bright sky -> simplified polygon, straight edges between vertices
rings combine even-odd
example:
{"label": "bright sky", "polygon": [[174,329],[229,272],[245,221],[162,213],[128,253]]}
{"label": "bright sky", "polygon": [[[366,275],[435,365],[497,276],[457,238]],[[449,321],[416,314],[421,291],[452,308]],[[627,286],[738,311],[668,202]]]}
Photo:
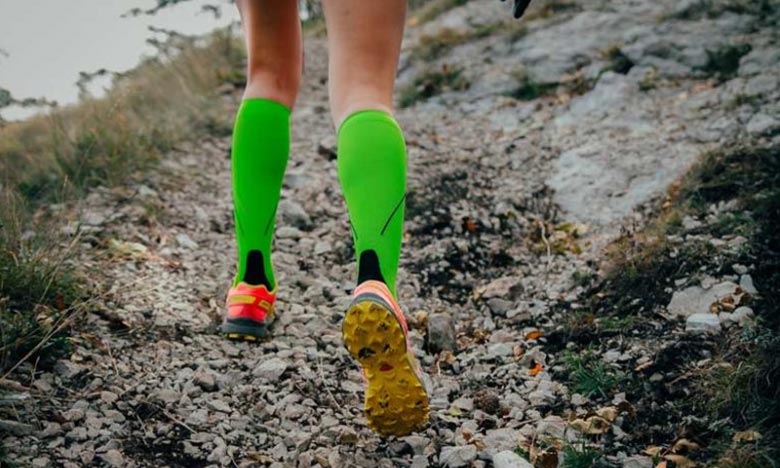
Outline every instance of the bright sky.
{"label": "bright sky", "polygon": [[[161,11],[156,16],[120,17],[133,7],[148,8],[156,3],[152,0],[0,0],[0,87],[9,89],[16,98],[45,97],[63,104],[75,102],[79,93],[75,85],[80,71],[93,71],[103,67],[116,72],[134,67],[143,55],[151,55],[155,50],[144,42],[154,34],[147,29],[149,25],[178,31],[185,34],[201,34],[239,19],[237,9],[223,0],[194,0]],[[5,119],[22,118],[30,114],[30,110],[8,108],[2,114]],[[211,13],[201,13],[201,6],[209,3],[221,6],[222,17],[216,20]]]}

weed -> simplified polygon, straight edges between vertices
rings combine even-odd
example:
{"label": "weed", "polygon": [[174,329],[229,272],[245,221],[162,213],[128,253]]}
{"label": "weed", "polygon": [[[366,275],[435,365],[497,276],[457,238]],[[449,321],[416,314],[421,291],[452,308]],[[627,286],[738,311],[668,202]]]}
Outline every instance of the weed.
{"label": "weed", "polygon": [[520,70],[513,73],[514,77],[517,81],[517,86],[506,95],[515,99],[526,101],[537,99],[537,98],[554,94],[558,87],[558,83],[540,83],[536,81],[524,70]]}
{"label": "weed", "polygon": [[468,89],[469,83],[462,75],[463,69],[456,67],[451,67],[445,64],[439,69],[431,69],[427,70],[417,77],[412,84],[401,90],[399,100],[400,107],[408,107],[417,102],[448,91],[458,91]]}
{"label": "weed", "polygon": [[[2,195],[4,210],[0,211],[0,372],[15,364],[38,347],[31,357],[40,357],[39,367],[45,368],[68,351],[67,328],[57,328],[68,315],[70,307],[82,296],[76,282],[58,260],[65,254],[52,243],[48,230],[53,229],[42,221],[32,224],[27,220],[20,222],[28,211],[24,200],[5,191]],[[36,231],[26,230],[32,225]]]}
{"label": "weed", "polygon": [[643,92],[647,92],[657,88],[659,80],[657,69],[653,68],[649,68],[645,73],[643,77],[639,83],[639,89]]}
{"label": "weed", "polygon": [[67,265],[69,250],[60,246],[68,243],[62,236],[57,215],[40,207],[72,200],[96,185],[110,186],[124,183],[155,163],[163,154],[191,135],[211,132],[222,135],[229,131],[227,104],[219,89],[226,81],[235,87],[244,80],[240,71],[242,58],[237,41],[228,33],[219,32],[204,41],[174,36],[159,45],[159,56],[148,59],[134,69],[116,78],[113,88],[102,98],[85,97],[80,103],[20,122],[7,123],[0,127],[0,370],[14,365],[28,355],[38,360],[37,368],[44,367],[68,351],[69,318],[74,306],[81,304],[83,294]]}
{"label": "weed", "polygon": [[411,54],[413,58],[420,60],[428,61],[435,60],[442,57],[446,52],[459,45],[470,41],[488,36],[501,29],[502,23],[493,23],[491,24],[481,25],[468,30],[460,31],[449,28],[445,28],[432,35],[423,35],[414,49]]}
{"label": "weed", "polygon": [[627,56],[626,56],[618,46],[612,46],[603,51],[602,52],[602,56],[609,61],[609,65],[606,69],[624,75],[628,73],[634,65],[634,62]]}
{"label": "weed", "polygon": [[588,397],[599,395],[604,398],[608,398],[608,393],[616,387],[620,382],[622,376],[601,360],[590,351],[582,353],[575,353],[569,352],[564,355],[563,362],[569,372],[569,378],[573,385],[573,390]]}
{"label": "weed", "polygon": [[562,457],[561,468],[609,468],[611,465],[604,460],[604,454],[600,451],[587,446],[584,443],[579,446],[568,444],[564,446],[561,452]]}
{"label": "weed", "polygon": [[469,0],[434,0],[430,1],[422,0],[410,1],[409,8],[415,12],[412,16],[417,24],[419,24],[431,21],[450,9],[466,4]]}
{"label": "weed", "polygon": [[750,44],[727,44],[711,50],[706,50],[708,61],[701,69],[710,76],[715,76],[722,80],[727,80],[735,76],[739,68],[740,58],[752,50]]}

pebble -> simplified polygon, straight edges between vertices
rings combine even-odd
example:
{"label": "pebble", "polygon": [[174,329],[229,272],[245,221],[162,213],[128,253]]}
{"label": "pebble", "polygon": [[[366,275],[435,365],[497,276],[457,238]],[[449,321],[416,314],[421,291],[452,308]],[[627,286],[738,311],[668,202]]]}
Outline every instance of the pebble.
{"label": "pebble", "polygon": [[471,445],[466,445],[464,446],[448,446],[442,447],[440,455],[440,461],[442,465],[451,468],[456,468],[469,466],[477,457],[477,450],[475,446]]}
{"label": "pebble", "polygon": [[213,374],[203,371],[198,371],[194,376],[194,380],[195,384],[199,386],[203,390],[207,392],[212,392],[217,390],[216,380]]}
{"label": "pebble", "polygon": [[125,467],[125,462],[124,457],[120,451],[115,449],[112,449],[100,456],[107,465],[112,467],[121,468]]}
{"label": "pebble", "polygon": [[436,313],[428,315],[428,324],[426,340],[428,350],[432,353],[437,353],[446,350],[453,351],[456,347],[455,330],[451,315],[444,313]]}
{"label": "pebble", "polygon": [[280,378],[289,367],[289,362],[279,358],[273,357],[275,358],[263,359],[259,366],[252,371],[253,375],[260,378],[265,381],[270,382],[277,382]]}
{"label": "pebble", "polygon": [[506,450],[496,453],[492,458],[494,468],[534,468],[532,464],[511,450]]}
{"label": "pebble", "polygon": [[697,313],[688,317],[686,321],[686,332],[693,333],[712,333],[720,331],[721,327],[718,315],[710,313]]}

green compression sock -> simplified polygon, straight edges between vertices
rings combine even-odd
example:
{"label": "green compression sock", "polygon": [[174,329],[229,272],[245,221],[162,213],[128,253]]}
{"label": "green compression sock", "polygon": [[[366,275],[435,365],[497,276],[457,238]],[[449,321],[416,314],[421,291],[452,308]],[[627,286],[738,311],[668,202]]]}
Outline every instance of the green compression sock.
{"label": "green compression sock", "polygon": [[383,281],[395,297],[396,291],[396,278],[402,238],[406,181],[406,149],[402,131],[393,117],[385,112],[373,110],[363,110],[350,115],[341,125],[338,132],[338,174],[348,209],[355,243],[356,257],[358,261],[358,283],[371,279]]}
{"label": "green compression sock", "polygon": [[238,252],[238,271],[234,283],[242,281],[252,285],[264,285],[271,291],[276,286],[271,259],[271,248],[275,222],[275,216],[288,157],[290,134],[290,110],[282,104],[267,99],[247,99],[242,102],[237,114],[233,132],[232,159],[233,194]]}

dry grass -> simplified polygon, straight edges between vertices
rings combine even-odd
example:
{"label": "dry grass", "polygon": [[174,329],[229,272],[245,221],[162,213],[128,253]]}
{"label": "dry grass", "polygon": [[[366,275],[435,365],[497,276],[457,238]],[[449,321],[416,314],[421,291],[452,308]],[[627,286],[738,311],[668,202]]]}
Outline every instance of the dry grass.
{"label": "dry grass", "polygon": [[66,318],[86,298],[66,266],[72,239],[63,237],[58,211],[50,205],[71,201],[95,186],[116,186],[139,177],[165,153],[181,141],[230,132],[232,89],[243,84],[243,55],[235,38],[221,31],[205,39],[174,37],[160,46],[160,55],[117,78],[105,97],[87,99],[77,104],[0,128],[0,371],[7,369],[23,358],[41,356],[55,358],[67,349],[69,328],[59,325],[72,323]]}
{"label": "dry grass", "polygon": [[231,115],[215,105],[217,87],[224,82],[237,79],[235,71],[238,57],[234,41],[227,35],[217,34],[206,43],[200,45],[190,41],[167,50],[160,58],[151,59],[119,78],[104,98],[92,99],[18,123],[11,123],[0,130],[0,182],[5,189],[15,190],[29,200],[46,199],[58,192],[57,188],[64,185],[82,188],[94,185],[110,185],[120,182],[127,174],[145,166],[181,140],[206,131],[228,132]]}

